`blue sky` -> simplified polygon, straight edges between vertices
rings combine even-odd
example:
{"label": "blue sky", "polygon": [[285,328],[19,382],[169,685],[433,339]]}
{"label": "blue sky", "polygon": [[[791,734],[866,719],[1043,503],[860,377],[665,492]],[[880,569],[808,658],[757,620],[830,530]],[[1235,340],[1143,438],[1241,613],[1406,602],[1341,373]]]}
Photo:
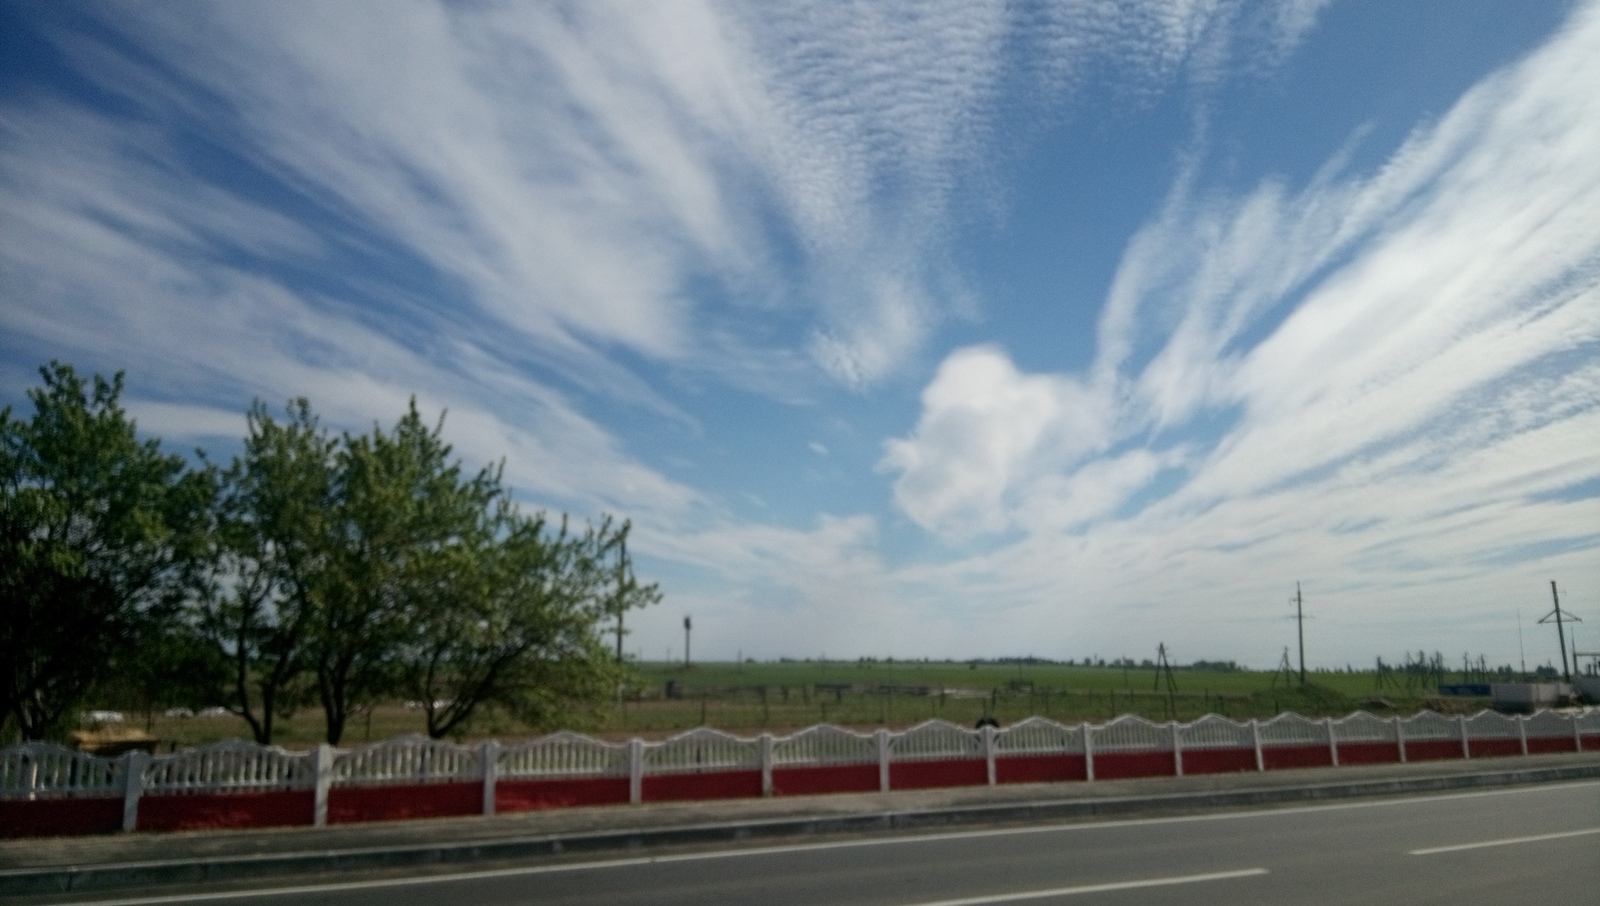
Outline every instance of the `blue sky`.
{"label": "blue sky", "polygon": [[663,583],[665,603],[636,618],[629,648],[651,659],[682,651],[681,616],[694,614],[697,656],[1149,657],[1163,640],[1179,660],[1230,659],[1270,668],[1293,639],[1291,596],[1304,583],[1311,664],[1363,664],[1418,648],[1518,662],[1518,610],[1530,665],[1558,657],[1542,617],[1557,579],[1586,650],[1600,647],[1600,99],[1600,8],[1591,3],[1409,2],[956,3],[0,4],[0,398],[19,404],[46,360],[129,374],[128,404],[142,427],[174,447],[232,453],[250,400],[308,396],[330,425],[355,429],[395,418],[414,393],[470,464],[506,458],[506,475],[528,506],[633,519],[640,572]]}

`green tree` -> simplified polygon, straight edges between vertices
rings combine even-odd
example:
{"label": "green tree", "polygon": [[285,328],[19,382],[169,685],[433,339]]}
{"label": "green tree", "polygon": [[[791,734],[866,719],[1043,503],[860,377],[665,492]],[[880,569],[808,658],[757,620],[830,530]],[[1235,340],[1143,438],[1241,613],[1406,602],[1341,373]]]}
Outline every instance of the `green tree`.
{"label": "green tree", "polygon": [[257,742],[271,744],[277,717],[287,717],[311,700],[310,640],[328,567],[336,442],[319,425],[306,400],[302,398],[290,402],[283,421],[275,420],[259,400],[249,410],[244,449],[223,473],[212,524],[210,581],[190,604],[190,625],[218,661],[226,665],[220,700],[248,723]]}
{"label": "green tree", "polygon": [[401,675],[407,694],[422,701],[430,736],[438,738],[463,729],[482,707],[497,708],[537,727],[580,723],[615,690],[621,669],[606,650],[601,623],[620,606],[644,606],[660,597],[655,587],[638,585],[626,556],[627,523],[619,528],[608,519],[580,535],[569,531],[565,521],[553,531],[542,514],[526,517],[503,495],[477,533],[421,559],[407,611],[411,619],[407,641],[399,648]]}
{"label": "green tree", "polygon": [[164,631],[196,576],[212,482],[204,470],[188,470],[182,457],[163,454],[156,439],[141,440],[119,403],[125,380],[120,372],[108,381],[97,374],[89,385],[68,365],[56,362],[40,369],[44,385],[28,392],[35,411],[27,422],[14,418],[10,406],[0,412],[0,604],[0,703],[7,726],[14,722],[24,739],[58,735],[92,689],[121,669],[155,675],[148,662],[167,646],[141,647]]}
{"label": "green tree", "polygon": [[376,426],[368,435],[344,435],[336,460],[326,565],[320,572],[312,634],[317,692],[326,716],[328,742],[337,743],[351,714],[393,694],[400,680],[396,653],[409,634],[414,617],[409,608],[417,599],[412,586],[425,571],[421,565],[447,551],[460,549],[477,532],[484,513],[500,493],[499,467],[486,467],[468,479],[441,436],[443,417],[431,428],[420,417],[413,398],[406,414],[387,432]]}

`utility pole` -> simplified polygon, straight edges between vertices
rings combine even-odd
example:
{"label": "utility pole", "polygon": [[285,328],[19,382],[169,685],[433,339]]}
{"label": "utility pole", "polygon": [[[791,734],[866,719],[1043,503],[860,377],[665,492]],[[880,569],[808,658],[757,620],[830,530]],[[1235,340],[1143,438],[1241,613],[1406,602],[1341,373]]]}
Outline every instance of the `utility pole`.
{"label": "utility pole", "polygon": [[686,615],[683,622],[685,633],[685,667],[687,668],[691,665],[690,648],[690,641],[691,621],[690,616]]}
{"label": "utility pole", "polygon": [[627,590],[626,572],[627,566],[626,535],[620,541],[620,548],[616,571],[617,593],[616,603],[617,617],[616,640],[616,660],[619,665],[623,663],[624,613],[627,607]]}
{"label": "utility pole", "polygon": [[1164,677],[1166,683],[1168,700],[1167,707],[1170,718],[1176,719],[1175,703],[1176,685],[1165,647],[1164,642],[1158,644],[1158,657],[1156,666],[1155,691],[1159,691]]}
{"label": "utility pole", "polygon": [[1525,654],[1523,643],[1523,636],[1521,619],[1520,614],[1520,605],[1517,606],[1517,622],[1519,646],[1519,657],[1522,679],[1525,681],[1527,677]]}
{"label": "utility pole", "polygon": [[1296,615],[1299,650],[1299,681],[1301,686],[1305,686],[1305,667],[1303,621],[1303,605],[1300,584],[1297,580],[1296,589],[1296,601],[1297,611]]}
{"label": "utility pole", "polygon": [[1571,674],[1568,665],[1568,658],[1564,635],[1563,622],[1580,622],[1577,617],[1570,615],[1562,615],[1556,583],[1553,579],[1551,583],[1552,596],[1554,601],[1554,611],[1539,621],[1541,624],[1553,622],[1558,626],[1558,640],[1561,650],[1563,677],[1565,682],[1571,683]]}

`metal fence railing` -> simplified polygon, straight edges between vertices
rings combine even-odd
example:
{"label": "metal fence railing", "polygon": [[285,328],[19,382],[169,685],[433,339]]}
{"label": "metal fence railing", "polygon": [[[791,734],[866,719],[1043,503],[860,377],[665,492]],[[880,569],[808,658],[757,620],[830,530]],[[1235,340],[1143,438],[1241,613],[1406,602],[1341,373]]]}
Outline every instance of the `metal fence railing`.
{"label": "metal fence railing", "polygon": [[1600,708],[1572,712],[1541,711],[1512,717],[1486,710],[1471,716],[1445,716],[1427,710],[1407,717],[1382,718],[1360,711],[1341,718],[1310,719],[1290,712],[1264,721],[1239,721],[1211,714],[1187,723],[1156,723],[1130,714],[1102,724],[1063,724],[1036,716],[1007,727],[970,729],[934,719],[902,731],[862,732],[821,724],[784,736],[741,737],[703,727],[660,741],[607,742],[565,731],[514,744],[462,745],[411,735],[344,750],[324,745],[303,753],[234,740],[158,756],[136,752],[117,758],[103,758],[36,741],[0,749],[0,802],[119,796],[124,800],[125,827],[135,827],[139,797],[281,791],[312,791],[317,823],[325,822],[330,790],[451,783],[483,783],[485,812],[492,812],[497,781],[628,778],[630,801],[640,802],[645,777],[760,772],[762,793],[773,793],[773,771],[800,768],[843,768],[878,764],[882,790],[890,789],[890,764],[945,761],[987,761],[989,783],[995,783],[997,760],[1065,755],[1084,761],[1086,779],[1095,779],[1095,762],[1138,753],[1170,753],[1175,773],[1183,774],[1185,751],[1193,761],[1221,758],[1233,765],[1253,763],[1258,770],[1325,757],[1319,763],[1339,765],[1341,745],[1349,756],[1393,746],[1395,757],[1474,757],[1474,747],[1492,754],[1593,750],[1600,731]]}

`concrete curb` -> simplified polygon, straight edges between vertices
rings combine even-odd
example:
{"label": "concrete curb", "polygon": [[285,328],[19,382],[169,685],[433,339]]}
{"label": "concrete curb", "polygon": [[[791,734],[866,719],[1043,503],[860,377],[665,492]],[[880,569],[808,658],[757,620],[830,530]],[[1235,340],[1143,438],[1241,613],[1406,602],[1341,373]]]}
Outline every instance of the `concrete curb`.
{"label": "concrete curb", "polygon": [[445,843],[219,857],[202,860],[169,860],[21,869],[0,871],[0,895],[15,896],[257,879],[276,876],[465,863],[482,860],[507,860],[575,853],[634,851],[655,847],[858,832],[876,832],[947,826],[1180,814],[1215,809],[1504,787],[1600,778],[1600,763],[1551,767],[1277,787],[1236,789],[1106,798],[1043,800],[1015,803],[968,805],[919,810],[882,810],[855,814],[711,823],[649,829],[617,830]]}

